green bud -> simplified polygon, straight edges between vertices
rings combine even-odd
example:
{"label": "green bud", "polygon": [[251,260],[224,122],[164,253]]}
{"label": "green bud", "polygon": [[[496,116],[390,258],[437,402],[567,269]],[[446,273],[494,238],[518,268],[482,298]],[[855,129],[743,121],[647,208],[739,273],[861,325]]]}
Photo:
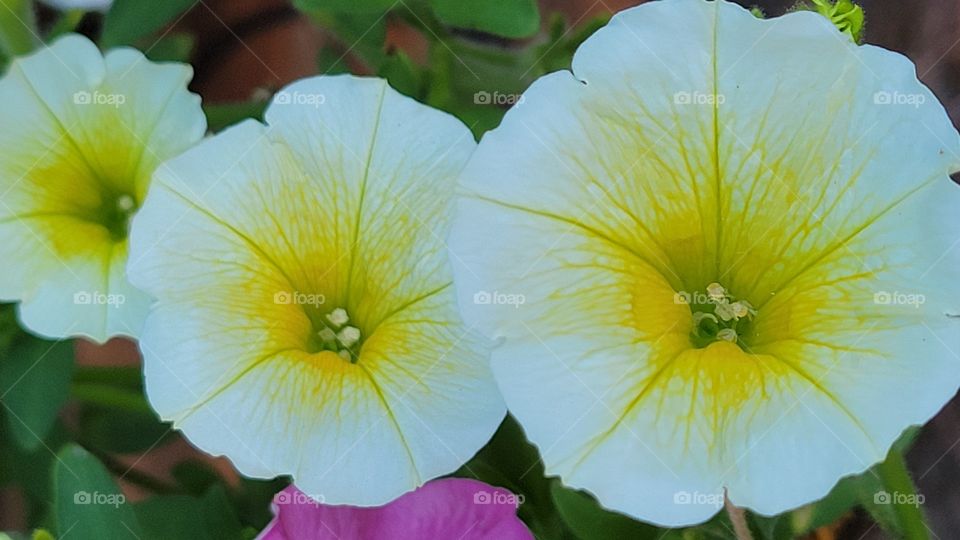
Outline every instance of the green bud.
{"label": "green bud", "polygon": [[855,43],[862,43],[865,27],[865,14],[862,8],[851,0],[810,0],[810,3],[803,2],[794,9],[802,10],[815,11],[827,18],[843,33],[848,35]]}

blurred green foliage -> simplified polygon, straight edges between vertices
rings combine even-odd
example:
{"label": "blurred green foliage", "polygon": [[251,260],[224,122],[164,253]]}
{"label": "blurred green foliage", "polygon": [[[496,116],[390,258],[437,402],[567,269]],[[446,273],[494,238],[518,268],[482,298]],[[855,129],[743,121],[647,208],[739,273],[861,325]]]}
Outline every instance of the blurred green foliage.
{"label": "blurred green foliage", "polygon": [[5,406],[8,430],[20,448],[28,452],[36,450],[53,427],[58,413],[67,397],[73,370],[73,344],[67,341],[50,342],[25,334],[17,334],[11,338],[0,366],[0,392]]}
{"label": "blurred green foliage", "polygon": [[29,52],[40,43],[40,38],[36,30],[36,21],[31,0],[0,0],[0,65],[4,64],[3,59]]}
{"label": "blurred green foliage", "polygon": [[151,2],[140,0],[115,0],[104,18],[100,43],[105,48],[110,48],[122,45],[135,45],[139,39],[149,36],[176,19],[188,9],[196,4],[196,0],[165,0],[161,2]]}
{"label": "blurred green foliage", "polygon": [[540,28],[540,15],[536,0],[505,0],[497,1],[465,2],[461,0],[431,0],[430,5],[438,20],[445,25],[495,34],[508,38],[524,38],[534,35]]}

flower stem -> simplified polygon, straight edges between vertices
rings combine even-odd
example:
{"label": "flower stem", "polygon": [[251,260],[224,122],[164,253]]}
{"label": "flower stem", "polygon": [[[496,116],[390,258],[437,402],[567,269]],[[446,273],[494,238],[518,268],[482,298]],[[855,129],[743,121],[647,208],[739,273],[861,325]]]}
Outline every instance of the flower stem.
{"label": "flower stem", "polygon": [[745,511],[741,508],[736,506],[730,501],[725,491],[724,496],[724,505],[734,529],[737,540],[753,540],[747,521]]}
{"label": "flower stem", "polygon": [[892,449],[885,461],[878,465],[876,469],[885,490],[894,495],[891,501],[898,522],[905,540],[929,540],[929,530],[925,524],[924,517],[916,496],[916,489],[907,467],[903,454],[896,449]]}

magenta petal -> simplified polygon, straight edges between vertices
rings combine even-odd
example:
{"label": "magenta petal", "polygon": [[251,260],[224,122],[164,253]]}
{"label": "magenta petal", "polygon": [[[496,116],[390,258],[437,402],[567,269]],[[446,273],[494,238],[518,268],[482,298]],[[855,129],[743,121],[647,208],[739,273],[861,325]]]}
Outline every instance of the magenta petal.
{"label": "magenta petal", "polygon": [[258,538],[262,540],[323,540],[346,539],[370,540],[388,538],[395,540],[413,540],[454,538],[468,540],[532,540],[533,536],[516,515],[518,497],[507,490],[473,480],[452,478],[433,481],[381,507],[330,506],[314,502],[292,485],[276,495],[273,506],[275,518]]}

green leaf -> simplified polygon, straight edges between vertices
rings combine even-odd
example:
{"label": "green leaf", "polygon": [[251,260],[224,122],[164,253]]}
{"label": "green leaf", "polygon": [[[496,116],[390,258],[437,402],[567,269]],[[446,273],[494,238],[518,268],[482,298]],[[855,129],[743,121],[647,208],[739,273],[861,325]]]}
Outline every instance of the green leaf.
{"label": "green leaf", "polygon": [[865,474],[856,477],[857,502],[883,530],[896,532],[899,528],[896,516],[891,505],[887,504],[877,504],[877,495],[885,492],[883,485],[876,473],[876,468],[872,468]]}
{"label": "green leaf", "polygon": [[390,9],[397,4],[396,0],[294,0],[293,4],[298,9],[310,13],[318,11],[325,11],[337,13],[366,14],[381,14]]}
{"label": "green leaf", "polygon": [[211,488],[202,498],[202,504],[206,510],[205,517],[205,522],[215,540],[237,539],[243,536],[241,523],[223,487],[219,485]]}
{"label": "green leaf", "polygon": [[[888,531],[900,531],[901,527],[895,506],[884,501],[886,496],[890,496],[891,490],[902,489],[885,486],[882,475],[880,464],[861,474],[841,479],[825,498],[792,512],[792,525],[797,535],[809,534],[816,529],[832,524],[859,506],[863,507],[882,528]],[[920,427],[915,426],[907,429],[893,445],[890,456],[904,453],[910,448],[920,431]]]}
{"label": "green leaf", "polygon": [[60,13],[56,21],[52,24],[45,37],[45,41],[49,43],[61,36],[75,31],[85,16],[85,12],[81,10],[69,10]]}
{"label": "green leaf", "polygon": [[330,75],[342,74],[351,72],[346,62],[347,54],[339,51],[333,47],[325,46],[318,52],[317,63],[319,74]]}
{"label": "green leaf", "polygon": [[143,380],[143,375],[139,366],[131,366],[127,367],[121,366],[78,366],[75,372],[74,378],[74,382],[79,383],[102,384],[109,384],[114,386],[132,389],[138,389],[142,388]]}
{"label": "green leaf", "polygon": [[294,0],[294,6],[305,12],[320,26],[333,32],[337,37],[342,47],[332,47],[326,46],[319,52],[318,65],[321,74],[347,73],[347,54],[358,57],[373,71],[377,70],[386,58],[385,46],[387,22],[387,11],[398,4],[393,0]]}
{"label": "green leaf", "polygon": [[[154,496],[141,503],[135,505],[135,512],[144,532],[144,540],[185,540],[189,539],[204,540],[212,539],[205,527],[203,512],[197,502],[196,498],[182,495],[173,495],[169,496]],[[176,519],[170,518],[176,515]]]}
{"label": "green leaf", "polygon": [[80,421],[81,442],[93,450],[114,453],[126,453],[143,452],[152,447],[161,445],[165,439],[169,439],[175,436],[169,424],[161,421],[152,410],[140,412],[97,406],[88,406],[83,409]]}
{"label": "green leaf", "polygon": [[51,448],[59,448],[70,441],[68,432],[61,422],[57,421],[54,427],[44,441],[44,444],[29,452],[17,446],[6,425],[0,427],[0,486],[10,482],[20,486],[29,499],[43,503],[45,507],[53,497],[51,492],[52,487],[50,482],[36,480],[48,478],[56,457],[52,452]]}
{"label": "green leaf", "polygon": [[145,533],[144,540],[237,540],[242,537],[241,525],[222,489],[218,487],[212,490],[202,497],[195,497],[183,495],[154,496],[135,506],[136,515]]}
{"label": "green leaf", "polygon": [[290,482],[290,478],[278,478],[271,480],[264,480],[242,479],[234,503],[234,507],[243,518],[244,524],[251,525],[257,530],[263,529],[273,517],[270,506],[276,493],[288,486]]}
{"label": "green leaf", "polygon": [[29,0],[0,0],[0,52],[5,56],[12,57],[27,54],[40,44],[34,12],[33,2]]}
{"label": "green leaf", "polygon": [[16,338],[23,334],[18,322],[16,312],[16,304],[0,304],[0,354],[6,351]]}
{"label": "green leaf", "polygon": [[[709,521],[699,526],[680,529],[666,529],[638,521],[619,513],[605,509],[590,495],[585,492],[564,487],[556,478],[551,484],[551,493],[559,514],[576,537],[581,540],[601,540],[611,538],[629,538],[635,540],[735,540],[732,526],[726,513],[721,511]],[[790,526],[773,523],[774,518],[766,518],[758,520],[754,517],[754,527],[762,534],[755,537],[759,540],[781,539],[790,538],[782,532]]]}
{"label": "green leaf", "polygon": [[109,48],[121,45],[131,45],[139,39],[154,33],[173,21],[188,9],[196,4],[196,0],[115,0],[112,6],[104,19],[101,43],[104,48]]}
{"label": "green leaf", "polygon": [[523,493],[524,489],[511,479],[499,470],[485,461],[481,458],[475,458],[463,467],[457,476],[472,478],[493,486],[503,487],[514,493]]}
{"label": "green leaf", "polygon": [[453,67],[454,57],[447,48],[439,47],[431,47],[429,64],[431,68],[428,74],[426,104],[451,113],[456,106],[456,101],[453,74]]}
{"label": "green leaf", "polygon": [[13,438],[23,449],[32,450],[38,447],[49,432],[62,405],[68,397],[74,354],[72,341],[50,342],[25,334],[15,339],[9,351],[0,358],[0,400],[3,404]]}
{"label": "green leaf", "polygon": [[791,540],[796,537],[789,514],[770,517],[767,517],[754,514],[748,514],[748,519],[755,533],[754,537],[758,540]]}
{"label": "green leaf", "polygon": [[74,381],[71,387],[71,392],[74,398],[86,404],[112,409],[119,409],[129,412],[152,415],[153,411],[147,402],[139,387],[129,388],[109,384]]}
{"label": "green leaf", "polygon": [[558,17],[551,22],[550,31],[550,40],[532,48],[534,54],[533,67],[527,68],[530,76],[539,77],[548,73],[564,69],[570,70],[575,50],[590,36],[609,22],[610,15],[602,15],[593,18],[576,29],[567,30],[565,22],[562,17]]}
{"label": "green leaf", "polygon": [[184,33],[173,33],[162,37],[143,53],[150,59],[155,62],[177,62],[188,63],[192,54],[195,44],[194,36]]}
{"label": "green leaf", "polygon": [[886,460],[875,467],[879,488],[870,493],[865,493],[860,501],[884,529],[906,540],[930,540],[929,529],[926,525],[922,509],[923,497],[917,493],[902,453],[895,448],[889,452]]}
{"label": "green leaf", "polygon": [[602,508],[595,499],[583,492],[563,487],[559,480],[552,482],[552,496],[558,510],[569,529],[581,540],[599,540],[611,538],[628,538],[638,540],[652,540],[678,538],[678,536],[663,536],[664,532],[656,527],[636,521],[622,514],[616,513]]}
{"label": "green leaf", "polygon": [[527,440],[522,429],[513,417],[508,415],[487,445],[479,451],[477,455],[457,472],[456,476],[477,478],[492,485],[504,487],[524,498],[517,513],[539,538],[561,538],[563,527],[556,513],[550,490],[550,480],[545,477],[543,465],[536,447]]}
{"label": "green leaf", "polygon": [[418,99],[421,95],[423,87],[423,75],[421,70],[412,61],[406,54],[401,51],[397,51],[388,57],[381,67],[378,75],[387,80],[394,89],[405,95]]}
{"label": "green leaf", "polygon": [[814,503],[792,512],[792,525],[797,534],[807,534],[817,529],[831,524],[835,522],[858,506],[863,479],[859,476],[843,478],[826,497]]}
{"label": "green leaf", "polygon": [[333,31],[342,45],[342,50],[327,48],[323,49],[318,61],[321,74],[347,73],[348,57],[357,57],[373,71],[377,71],[387,57],[385,46],[387,27],[387,19],[383,14],[345,13],[335,13],[328,11],[315,11],[310,14],[320,25]]}
{"label": "green leaf", "polygon": [[445,47],[435,45],[431,51],[430,71],[427,75],[425,102],[431,106],[454,115],[467,125],[477,139],[485,132],[496,127],[502,119],[505,110],[496,106],[475,104],[476,90],[457,87],[468,75],[457,73],[462,66],[456,62],[454,54]]}
{"label": "green leaf", "polygon": [[199,495],[218,484],[222,479],[218,472],[207,461],[195,460],[186,460],[175,465],[172,469],[171,474],[178,484],[185,491],[190,494]]}
{"label": "green leaf", "polygon": [[208,127],[210,131],[215,133],[220,131],[227,127],[247,119],[251,119],[262,120],[265,111],[268,103],[264,101],[250,101],[250,102],[216,104],[203,104],[203,111],[207,117]]}
{"label": "green leaf", "polygon": [[461,0],[429,0],[437,18],[444,24],[460,28],[490,33],[509,38],[526,38],[536,33],[540,26],[540,14],[535,0],[487,0],[472,2]]}
{"label": "green leaf", "polygon": [[141,372],[135,368],[96,368],[85,367],[78,369],[71,387],[72,397],[83,404],[79,418],[79,441],[93,451],[111,453],[122,453],[141,452],[161,443],[164,438],[173,436],[169,424],[161,421],[148,403],[143,393]]}
{"label": "green leaf", "polygon": [[905,429],[901,436],[896,440],[892,446],[894,450],[902,454],[906,454],[912,447],[922,430],[922,426],[912,426]]}
{"label": "green leaf", "polygon": [[55,510],[58,536],[78,540],[127,539],[143,538],[143,533],[136,516],[106,469],[94,456],[79,446],[71,444],[60,450],[54,472]]}

